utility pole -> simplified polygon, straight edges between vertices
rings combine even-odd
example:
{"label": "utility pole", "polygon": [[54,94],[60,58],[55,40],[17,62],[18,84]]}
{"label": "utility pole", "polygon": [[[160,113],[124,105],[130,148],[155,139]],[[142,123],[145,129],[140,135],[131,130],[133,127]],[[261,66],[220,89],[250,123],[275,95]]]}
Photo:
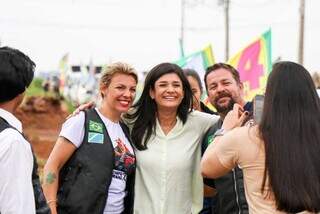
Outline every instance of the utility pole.
{"label": "utility pole", "polygon": [[186,0],[181,0],[181,18],[180,35],[180,40],[179,38],[180,46],[180,51],[181,57],[184,57],[184,32],[185,28],[184,30],[185,20],[185,12]]}
{"label": "utility pole", "polygon": [[300,22],[299,39],[299,43],[298,58],[298,62],[301,64],[303,64],[304,58],[304,33],[305,11],[305,0],[300,0]]}
{"label": "utility pole", "polygon": [[225,20],[225,62],[227,62],[229,58],[229,10],[230,0],[224,0],[224,4]]}

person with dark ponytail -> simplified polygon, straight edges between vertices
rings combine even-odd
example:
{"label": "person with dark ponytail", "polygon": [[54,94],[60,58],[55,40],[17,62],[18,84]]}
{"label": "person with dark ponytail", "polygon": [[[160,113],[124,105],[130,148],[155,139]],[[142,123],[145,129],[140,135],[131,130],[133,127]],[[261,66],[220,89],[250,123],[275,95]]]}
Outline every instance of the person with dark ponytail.
{"label": "person with dark ponytail", "polygon": [[250,213],[313,213],[320,212],[320,109],[320,101],[309,73],[303,66],[292,62],[279,62],[274,65],[268,80],[265,96],[262,117],[260,124],[242,127],[238,127],[246,117],[240,106],[235,104],[233,110],[229,112],[224,121],[222,127],[223,131],[219,130],[219,134],[206,151],[201,163],[202,173],[205,177],[217,178],[226,173],[237,165],[243,169],[245,188]]}

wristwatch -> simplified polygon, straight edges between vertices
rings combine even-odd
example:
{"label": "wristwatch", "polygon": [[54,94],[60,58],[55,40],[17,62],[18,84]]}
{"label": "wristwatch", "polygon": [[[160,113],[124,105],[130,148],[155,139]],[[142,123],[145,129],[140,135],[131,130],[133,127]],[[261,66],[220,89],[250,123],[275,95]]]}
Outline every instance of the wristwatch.
{"label": "wristwatch", "polygon": [[222,136],[228,131],[222,128],[220,129],[219,129],[215,132],[213,136],[214,138],[218,136]]}

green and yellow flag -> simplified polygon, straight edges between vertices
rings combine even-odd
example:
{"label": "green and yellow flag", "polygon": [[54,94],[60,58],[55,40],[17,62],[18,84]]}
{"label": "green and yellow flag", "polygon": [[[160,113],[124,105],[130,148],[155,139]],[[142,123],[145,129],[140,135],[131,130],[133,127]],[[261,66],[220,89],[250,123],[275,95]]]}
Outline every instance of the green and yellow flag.
{"label": "green and yellow flag", "polygon": [[257,94],[263,94],[265,89],[268,75],[272,69],[271,52],[271,30],[268,30],[255,40],[246,47],[240,51],[233,57],[227,62],[235,67],[239,72],[241,81],[243,82],[244,86],[245,100],[251,100]]}

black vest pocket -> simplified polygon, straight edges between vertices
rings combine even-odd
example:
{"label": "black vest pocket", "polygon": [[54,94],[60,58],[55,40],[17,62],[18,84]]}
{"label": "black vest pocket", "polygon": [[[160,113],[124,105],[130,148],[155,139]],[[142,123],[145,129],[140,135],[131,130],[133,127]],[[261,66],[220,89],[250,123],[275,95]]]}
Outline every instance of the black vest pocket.
{"label": "black vest pocket", "polygon": [[80,164],[79,164],[75,166],[68,166],[62,169],[59,179],[60,187],[57,194],[58,196],[58,202],[59,206],[63,207],[64,206],[67,199],[72,188],[74,188],[74,185],[77,180],[77,178],[79,175],[82,169],[82,165]]}

